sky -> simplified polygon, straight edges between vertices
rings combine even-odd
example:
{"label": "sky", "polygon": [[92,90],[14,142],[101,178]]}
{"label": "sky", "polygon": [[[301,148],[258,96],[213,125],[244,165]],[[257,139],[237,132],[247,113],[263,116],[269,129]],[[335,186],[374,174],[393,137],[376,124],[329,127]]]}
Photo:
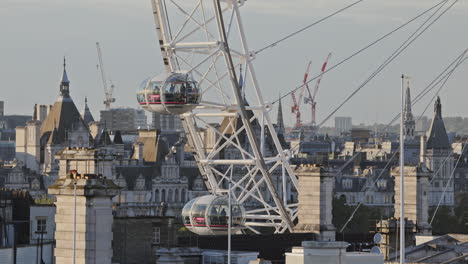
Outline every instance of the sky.
{"label": "sky", "polygon": [[[106,73],[116,86],[115,97],[117,101],[115,106],[136,107],[135,93],[141,82],[148,77],[160,73],[163,69],[149,0],[0,0],[0,100],[5,100],[5,114],[32,114],[33,104],[52,104],[58,97],[63,55],[67,57],[67,69],[71,84],[71,95],[80,111],[83,107],[85,95],[96,119],[103,108],[104,94],[96,67],[97,57],[95,42],[100,42],[103,52]],[[308,61],[312,60],[312,75],[317,74],[329,51],[333,53],[329,66],[333,65],[354,52],[438,2],[433,0],[365,0],[359,4],[258,55],[254,63],[258,78],[265,100],[271,102],[300,84]],[[467,26],[468,2],[459,0],[449,11],[390,65],[337,112],[335,116],[352,116],[354,124],[388,123],[399,110],[400,78],[402,73],[411,76],[411,87],[413,96],[420,91],[468,46]],[[250,49],[256,50],[353,2],[352,0],[248,0],[242,8],[243,21]],[[364,53],[324,76],[317,98],[317,118],[320,122],[326,116],[370,75],[422,22],[421,18]],[[440,94],[445,116],[468,116],[467,99],[468,61],[457,69]],[[282,100],[286,125],[292,125],[294,117],[290,112],[291,98],[287,97]],[[430,93],[422,102],[413,108],[414,114],[419,115],[429,102],[434,93]],[[310,119],[308,108],[302,108],[305,121]],[[426,114],[431,116],[431,106]],[[330,120],[326,125],[334,125]]]}

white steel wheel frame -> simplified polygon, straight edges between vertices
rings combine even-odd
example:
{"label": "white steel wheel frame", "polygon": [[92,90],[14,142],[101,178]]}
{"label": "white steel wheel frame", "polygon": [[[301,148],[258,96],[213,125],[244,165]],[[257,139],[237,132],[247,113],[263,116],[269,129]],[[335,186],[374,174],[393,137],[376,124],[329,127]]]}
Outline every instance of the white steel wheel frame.
{"label": "white steel wheel frame", "polygon": [[[271,227],[275,233],[292,232],[294,223],[298,214],[298,203],[289,197],[292,193],[297,193],[298,181],[289,163],[290,153],[283,149],[274,127],[268,114],[272,105],[264,102],[252,63],[256,56],[248,48],[239,9],[244,4],[244,0],[151,0],[156,28],[164,65],[167,72],[183,72],[192,75],[202,89],[202,101],[196,109],[181,116],[189,144],[194,150],[198,166],[208,190],[214,194],[226,196],[228,183],[232,179],[231,196],[244,207],[246,214],[245,227],[256,233],[260,233],[259,227]],[[271,148],[265,150],[266,138]]]}

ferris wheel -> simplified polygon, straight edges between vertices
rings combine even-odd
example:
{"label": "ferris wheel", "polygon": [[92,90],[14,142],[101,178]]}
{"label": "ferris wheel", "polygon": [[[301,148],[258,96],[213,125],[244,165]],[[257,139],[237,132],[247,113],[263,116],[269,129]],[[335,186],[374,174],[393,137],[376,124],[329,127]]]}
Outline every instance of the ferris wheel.
{"label": "ferris wheel", "polygon": [[272,108],[271,104],[264,100],[261,89],[256,77],[253,63],[256,54],[250,50],[246,39],[241,17],[240,8],[246,3],[242,0],[151,0],[156,28],[163,60],[165,72],[144,82],[137,95],[138,103],[146,110],[166,114],[180,115],[187,135],[189,146],[193,148],[199,169],[208,190],[212,195],[208,197],[200,197],[189,202],[183,209],[184,223],[190,230],[200,234],[225,234],[227,226],[225,220],[226,198],[229,192],[234,202],[234,227],[238,232],[249,231],[256,233],[261,233],[269,229],[276,233],[292,232],[298,213],[298,204],[293,194],[297,193],[298,181],[289,163],[290,152],[284,149],[269,115]]}

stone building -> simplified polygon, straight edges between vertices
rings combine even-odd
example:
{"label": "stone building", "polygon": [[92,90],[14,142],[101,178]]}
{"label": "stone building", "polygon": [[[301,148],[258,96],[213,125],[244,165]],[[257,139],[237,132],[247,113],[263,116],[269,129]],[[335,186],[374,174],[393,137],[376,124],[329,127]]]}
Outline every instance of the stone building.
{"label": "stone building", "polygon": [[[404,166],[404,178],[405,194],[404,198],[405,204],[405,217],[414,223],[416,230],[413,231],[419,235],[426,235],[424,236],[432,235],[432,231],[429,222],[429,186],[429,180],[432,174],[425,166],[423,163],[418,166]],[[400,200],[401,192],[401,186],[400,182],[401,178],[401,174],[400,167],[396,167],[392,169],[392,174],[395,178],[395,209],[394,218],[400,218],[401,198]]]}
{"label": "stone building", "polygon": [[389,169],[385,168],[385,162],[381,162],[381,166],[377,165],[371,166],[367,166],[362,169],[359,167],[354,167],[354,174],[350,174],[346,171],[338,175],[335,179],[334,188],[336,198],[344,197],[347,205],[357,205],[361,203],[366,206],[380,208],[385,215],[389,215],[393,212],[394,196],[394,181],[391,176]]}
{"label": "stone building", "polygon": [[152,116],[152,129],[159,130],[163,132],[169,132],[182,131],[183,129],[181,120],[179,116],[175,115],[169,115],[161,114],[153,111]]}
{"label": "stone building", "polygon": [[36,111],[35,117],[36,119],[29,121],[25,127],[16,127],[16,159],[22,161],[26,167],[34,171],[50,175],[52,177],[56,177],[58,166],[54,158],[57,151],[66,147],[88,147],[92,144],[87,126],[83,121],[70,95],[70,83],[64,61],[64,67],[60,85],[59,97],[49,111],[45,119],[41,123],[42,115],[42,110]]}
{"label": "stone building", "polygon": [[124,133],[135,132],[139,129],[147,129],[147,118],[144,110],[140,109],[128,108],[115,108],[107,110],[100,110],[100,122],[107,127],[107,129],[114,132],[118,130],[124,132]]}
{"label": "stone building", "polygon": [[452,180],[449,180],[452,176],[454,168],[454,160],[452,152],[452,148],[448,138],[444,123],[442,117],[442,105],[439,97],[437,97],[434,106],[434,114],[428,135],[427,140],[422,142],[421,151],[421,162],[426,164],[427,167],[433,172],[433,176],[430,182],[431,184],[429,203],[431,205],[437,205],[441,200],[441,204],[450,206],[454,204],[454,185]]}

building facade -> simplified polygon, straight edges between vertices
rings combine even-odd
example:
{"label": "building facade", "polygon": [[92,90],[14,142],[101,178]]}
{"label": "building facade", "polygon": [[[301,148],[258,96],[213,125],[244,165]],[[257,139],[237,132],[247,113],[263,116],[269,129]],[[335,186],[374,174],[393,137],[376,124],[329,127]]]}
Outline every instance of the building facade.
{"label": "building facade", "polygon": [[345,132],[347,132],[351,130],[352,128],[352,118],[350,117],[335,117],[335,132],[338,136]]}
{"label": "building facade", "polygon": [[128,108],[112,108],[114,109],[100,111],[100,122],[110,131],[114,132],[118,130],[124,133],[129,132],[135,132],[139,129],[147,129],[147,120],[145,111],[140,109]]}
{"label": "building facade", "polygon": [[160,130],[164,132],[177,131],[183,131],[182,123],[179,116],[175,115],[166,115],[155,112],[153,112],[152,115],[152,128],[158,130]]}

